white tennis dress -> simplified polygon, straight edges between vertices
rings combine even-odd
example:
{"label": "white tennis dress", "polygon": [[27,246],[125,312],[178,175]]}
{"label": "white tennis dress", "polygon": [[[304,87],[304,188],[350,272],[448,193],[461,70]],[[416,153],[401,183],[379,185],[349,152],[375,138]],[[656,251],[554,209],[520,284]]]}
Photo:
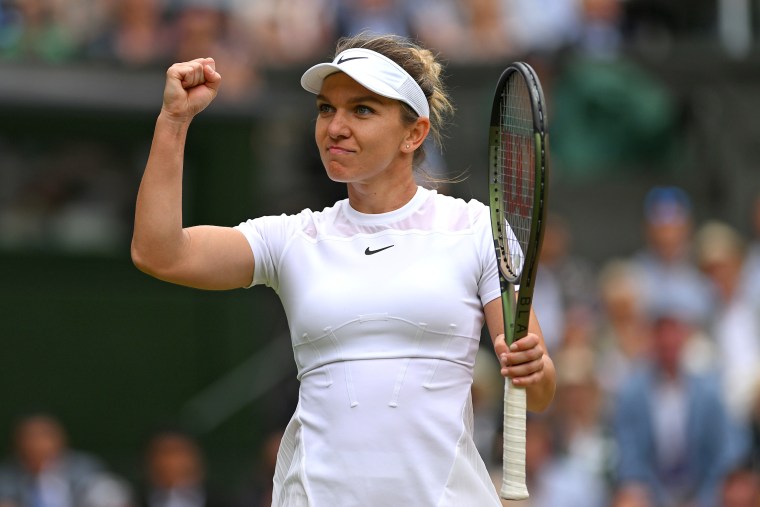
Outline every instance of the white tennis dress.
{"label": "white tennis dress", "polygon": [[274,481],[273,507],[497,507],[501,505],[488,472],[473,443],[470,389],[474,363],[484,320],[482,305],[500,296],[488,207],[479,202],[456,199],[420,187],[413,199],[402,208],[388,213],[370,215],[356,212],[345,199],[319,213],[306,210],[296,215],[263,217],[238,225],[251,245],[255,260],[254,284],[267,284],[280,295],[289,323],[300,384],[299,404],[288,426],[279,451]]}

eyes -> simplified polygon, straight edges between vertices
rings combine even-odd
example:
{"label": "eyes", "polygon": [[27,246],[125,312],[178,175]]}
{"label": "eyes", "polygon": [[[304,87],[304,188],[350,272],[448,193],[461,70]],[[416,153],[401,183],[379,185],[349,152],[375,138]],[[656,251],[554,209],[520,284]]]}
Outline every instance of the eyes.
{"label": "eyes", "polygon": [[[360,104],[354,106],[352,111],[356,116],[363,117],[369,116],[377,112],[372,108],[366,105]],[[318,112],[320,116],[330,115],[335,113],[336,108],[331,105],[327,103],[318,103],[317,106]]]}

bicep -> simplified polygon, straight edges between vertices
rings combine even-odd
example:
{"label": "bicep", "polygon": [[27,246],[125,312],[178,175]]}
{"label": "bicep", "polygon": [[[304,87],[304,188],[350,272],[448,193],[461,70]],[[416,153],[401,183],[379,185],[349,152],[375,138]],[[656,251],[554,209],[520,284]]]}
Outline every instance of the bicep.
{"label": "bicep", "polygon": [[219,290],[240,288],[249,286],[252,282],[254,270],[254,258],[250,245],[242,232],[230,227],[206,226],[197,226],[184,229],[184,246],[182,255],[168,272],[157,274],[158,278],[175,283],[200,289]]}

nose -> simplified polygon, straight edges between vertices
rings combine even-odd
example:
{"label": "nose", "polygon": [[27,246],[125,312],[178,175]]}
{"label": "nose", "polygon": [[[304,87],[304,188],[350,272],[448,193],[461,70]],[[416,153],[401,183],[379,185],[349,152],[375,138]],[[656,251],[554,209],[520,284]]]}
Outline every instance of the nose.
{"label": "nose", "polygon": [[337,110],[330,119],[327,128],[328,135],[332,138],[336,139],[341,137],[345,138],[350,136],[350,131],[344,111]]}

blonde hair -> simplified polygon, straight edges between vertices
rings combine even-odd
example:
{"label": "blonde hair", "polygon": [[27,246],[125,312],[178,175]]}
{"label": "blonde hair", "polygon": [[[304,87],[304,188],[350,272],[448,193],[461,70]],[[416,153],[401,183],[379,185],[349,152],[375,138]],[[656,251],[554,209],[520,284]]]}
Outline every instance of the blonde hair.
{"label": "blonde hair", "polygon": [[[427,98],[430,111],[430,134],[437,145],[442,148],[443,129],[454,111],[454,107],[443,84],[442,77],[443,66],[437,59],[433,52],[416,44],[407,38],[394,35],[379,35],[363,32],[356,35],[339,39],[336,45],[335,56],[348,49],[357,48],[365,48],[381,54],[390,59],[403,68],[418,84]],[[409,106],[401,101],[403,113],[402,120],[407,123],[412,124],[418,117],[417,113]],[[425,152],[422,146],[414,153],[414,165],[418,166],[425,160]]]}

